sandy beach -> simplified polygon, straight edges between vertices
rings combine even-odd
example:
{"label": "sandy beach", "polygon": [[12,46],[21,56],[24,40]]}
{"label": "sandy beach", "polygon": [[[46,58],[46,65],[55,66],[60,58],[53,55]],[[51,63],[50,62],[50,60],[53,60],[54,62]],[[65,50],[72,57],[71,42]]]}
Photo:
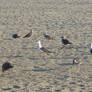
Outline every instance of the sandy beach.
{"label": "sandy beach", "polygon": [[[90,54],[89,48],[92,41],[92,0],[0,0],[0,54],[0,92],[92,92],[92,59],[92,54]],[[38,43],[36,43],[40,40],[42,44],[42,46],[43,46],[49,50],[54,52],[56,52],[48,55],[38,50]],[[7,61],[9,62],[15,67],[3,73],[2,70],[2,64]],[[63,36],[73,43],[62,49],[61,49],[63,45],[61,42],[61,36]],[[78,57],[81,63],[80,65],[73,65],[72,63],[74,58]],[[43,35],[45,33],[56,39],[54,40],[49,40],[45,39]],[[32,31],[32,36],[28,38],[23,38],[26,34],[30,32],[31,29]],[[22,37],[16,39],[12,38],[12,34],[17,34]]]}

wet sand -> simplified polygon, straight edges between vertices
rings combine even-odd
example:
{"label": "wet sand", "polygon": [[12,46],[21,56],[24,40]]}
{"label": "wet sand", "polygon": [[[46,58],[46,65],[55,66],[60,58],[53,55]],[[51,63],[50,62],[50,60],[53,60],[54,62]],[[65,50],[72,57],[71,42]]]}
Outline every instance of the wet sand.
{"label": "wet sand", "polygon": [[[0,7],[0,68],[0,92],[92,92],[92,61],[92,56],[89,51],[89,47],[91,42],[92,42],[92,1],[90,0],[1,0]],[[45,54],[39,51],[37,42],[39,40],[41,40],[43,46],[47,48],[49,50],[56,52],[56,53],[48,55]],[[7,61],[8,61],[14,65],[14,68],[2,73],[2,64]],[[63,35],[66,39],[67,37],[73,44],[66,47],[62,49],[60,49],[63,45],[61,42],[61,38],[59,38]],[[82,63],[81,65],[72,65],[72,61],[74,57],[78,57]],[[46,34],[50,35],[56,39],[57,40],[52,40],[48,41],[43,37],[43,33],[48,33]],[[32,36],[28,38],[23,38],[26,34],[30,32],[31,28],[33,31]],[[15,39],[12,38],[12,34],[13,34],[16,33],[21,36],[21,38]]]}

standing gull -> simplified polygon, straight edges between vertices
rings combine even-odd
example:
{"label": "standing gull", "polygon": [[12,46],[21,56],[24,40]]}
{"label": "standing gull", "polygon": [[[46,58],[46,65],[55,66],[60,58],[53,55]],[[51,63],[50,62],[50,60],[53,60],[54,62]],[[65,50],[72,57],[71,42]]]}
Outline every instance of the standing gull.
{"label": "standing gull", "polygon": [[27,38],[31,36],[32,34],[32,30],[27,34],[22,38]]}
{"label": "standing gull", "polygon": [[53,52],[48,50],[42,46],[40,41],[38,41],[38,47],[39,45],[38,49],[46,53],[46,54],[53,53],[55,52]]}
{"label": "standing gull", "polygon": [[11,68],[12,68],[14,67],[10,64],[12,63],[6,62],[2,65],[2,72],[3,72]]}
{"label": "standing gull", "polygon": [[64,45],[71,44],[72,44],[69,40],[65,39],[64,39],[63,35],[61,38],[63,39],[61,40]]}

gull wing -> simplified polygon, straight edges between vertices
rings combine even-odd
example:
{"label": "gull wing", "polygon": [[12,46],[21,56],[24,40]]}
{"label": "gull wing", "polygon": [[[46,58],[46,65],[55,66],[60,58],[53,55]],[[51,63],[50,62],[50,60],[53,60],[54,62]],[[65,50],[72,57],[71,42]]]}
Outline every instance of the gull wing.
{"label": "gull wing", "polygon": [[41,47],[43,48],[39,48],[44,52],[49,53],[53,53],[53,52],[46,49],[47,48]]}
{"label": "gull wing", "polygon": [[30,32],[23,37],[23,38],[30,37],[32,35],[32,31]]}

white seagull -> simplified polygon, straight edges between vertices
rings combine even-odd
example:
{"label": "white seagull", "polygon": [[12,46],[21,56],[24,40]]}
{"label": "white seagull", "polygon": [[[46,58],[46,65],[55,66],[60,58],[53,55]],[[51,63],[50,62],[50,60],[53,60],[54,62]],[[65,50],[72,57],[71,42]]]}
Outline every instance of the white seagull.
{"label": "white seagull", "polygon": [[53,52],[48,50],[41,45],[41,41],[38,41],[38,49],[46,53],[46,54],[53,53],[55,52]]}
{"label": "white seagull", "polygon": [[91,42],[90,52],[92,55],[92,44]]}

